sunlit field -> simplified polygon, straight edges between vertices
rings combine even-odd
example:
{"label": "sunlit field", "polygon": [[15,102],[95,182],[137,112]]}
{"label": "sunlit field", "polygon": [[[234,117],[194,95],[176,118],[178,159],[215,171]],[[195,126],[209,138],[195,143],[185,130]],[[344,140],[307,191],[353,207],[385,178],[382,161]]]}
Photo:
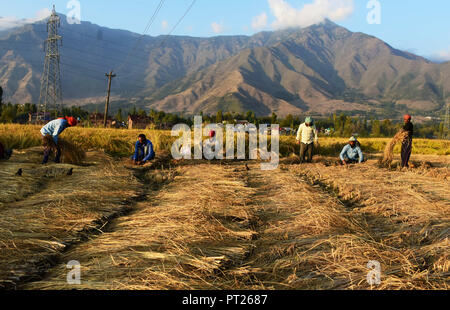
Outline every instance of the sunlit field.
{"label": "sunlit field", "polygon": [[[60,136],[85,150],[100,150],[114,156],[127,156],[132,154],[135,141],[140,133],[144,133],[153,143],[156,151],[169,151],[176,137],[171,137],[171,131],[153,130],[138,130],[116,129],[92,128],[84,128],[77,127],[68,129]],[[40,127],[32,125],[0,125],[0,140],[7,148],[22,149],[41,145],[41,140]],[[413,149],[413,153],[424,155],[450,155],[450,141],[444,140],[414,139]],[[317,152],[319,155],[330,156],[338,155],[342,148],[347,142],[348,138],[340,138],[320,137],[320,146]],[[388,138],[361,138],[360,141],[363,151],[369,153],[378,153],[383,151],[390,139]],[[296,145],[294,136],[280,136],[280,155],[285,157],[298,152],[298,146]],[[397,146],[394,151],[399,153],[401,146]]]}
{"label": "sunlit field", "polygon": [[[384,168],[377,161],[390,139],[360,139],[369,161],[360,165],[340,166],[336,158],[348,139],[321,137],[318,153],[313,163],[300,165],[295,137],[282,136],[280,143],[281,160],[277,170],[262,171],[258,161],[239,161],[173,160],[168,152],[176,137],[171,137],[170,131],[84,128],[69,128],[60,137],[86,152],[81,163],[41,165],[42,156],[41,137],[38,126],[0,125],[0,141],[15,152],[9,160],[0,163],[0,288],[69,290],[73,289],[148,290],[193,289],[265,290],[280,289],[448,289],[449,258],[450,180],[450,145],[449,141],[415,139],[410,169],[398,168],[399,154],[397,145],[393,167]],[[147,167],[135,167],[127,160],[139,133],[144,133],[154,142],[157,158]],[[75,286],[67,281],[67,262],[75,260],[81,264],[81,284]],[[367,283],[368,261],[379,261],[382,271],[380,284],[375,286]]]}

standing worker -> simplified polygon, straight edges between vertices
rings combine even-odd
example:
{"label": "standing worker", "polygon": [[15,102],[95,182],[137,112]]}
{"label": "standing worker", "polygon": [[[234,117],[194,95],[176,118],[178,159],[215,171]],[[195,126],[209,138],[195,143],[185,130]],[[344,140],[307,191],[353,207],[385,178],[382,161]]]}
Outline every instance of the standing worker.
{"label": "standing worker", "polygon": [[61,150],[58,144],[58,137],[66,128],[76,126],[78,122],[76,118],[72,117],[65,117],[63,118],[59,118],[49,122],[45,126],[44,125],[40,131],[42,135],[44,150],[44,156],[42,164],[46,164],[48,162],[49,156],[52,150],[56,151],[54,163],[60,163],[61,154]]}
{"label": "standing worker", "polygon": [[313,120],[310,116],[305,119],[305,123],[301,124],[299,127],[296,140],[297,140],[297,144],[300,144],[300,162],[304,163],[307,155],[308,158],[307,162],[311,164],[314,153],[314,143],[318,144],[318,139],[317,130]]}
{"label": "standing worker", "polygon": [[408,133],[408,134],[404,139],[402,143],[401,154],[402,168],[407,167],[409,167],[409,162],[412,150],[412,145],[413,129],[414,127],[411,121],[412,119],[411,115],[405,115],[404,118],[404,125],[402,129]]}

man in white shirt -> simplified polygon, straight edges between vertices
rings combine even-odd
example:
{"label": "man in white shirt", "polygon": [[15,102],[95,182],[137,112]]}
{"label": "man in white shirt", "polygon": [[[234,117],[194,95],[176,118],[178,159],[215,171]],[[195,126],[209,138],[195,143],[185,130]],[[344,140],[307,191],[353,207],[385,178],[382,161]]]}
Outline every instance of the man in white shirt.
{"label": "man in white shirt", "polygon": [[314,152],[314,143],[318,144],[318,139],[317,130],[311,117],[307,117],[305,120],[305,123],[301,124],[299,127],[297,135],[297,144],[300,144],[300,159],[301,163],[305,162],[306,157],[308,157],[307,162],[311,164]]}

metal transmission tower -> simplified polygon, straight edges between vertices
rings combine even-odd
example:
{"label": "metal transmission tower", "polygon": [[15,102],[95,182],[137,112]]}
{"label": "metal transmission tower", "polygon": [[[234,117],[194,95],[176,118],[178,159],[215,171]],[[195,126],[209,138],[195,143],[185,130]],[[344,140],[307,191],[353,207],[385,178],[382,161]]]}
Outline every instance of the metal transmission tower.
{"label": "metal transmission tower", "polygon": [[58,35],[58,29],[60,26],[60,18],[56,13],[54,4],[53,7],[53,11],[47,23],[47,27],[48,37],[45,42],[45,60],[41,83],[40,96],[38,108],[38,119],[42,119],[47,112],[53,111],[57,114],[61,113],[62,105],[62,96],[60,74],[60,57],[58,45],[61,41],[62,37]]}

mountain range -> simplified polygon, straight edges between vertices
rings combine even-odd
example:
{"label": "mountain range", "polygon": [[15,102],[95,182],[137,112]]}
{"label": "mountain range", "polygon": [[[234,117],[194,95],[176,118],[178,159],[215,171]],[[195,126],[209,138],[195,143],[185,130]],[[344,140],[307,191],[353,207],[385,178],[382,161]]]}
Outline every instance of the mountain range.
{"label": "mountain range", "polygon": [[[199,38],[184,36],[144,36],[123,30],[105,28],[88,22],[70,25],[61,13],[61,75],[64,103],[68,105],[93,106],[103,104],[106,91],[106,73],[113,69],[117,75],[113,80],[112,95],[113,109],[126,109],[133,105],[165,111],[192,114],[201,112],[214,113],[218,111],[243,112],[251,110],[258,115],[268,115],[274,112],[279,115],[309,113],[327,114],[333,111],[377,111],[387,107],[397,111],[411,110],[420,113],[430,113],[442,110],[450,88],[450,62],[435,63],[414,54],[396,49],[375,37],[348,30],[329,21],[306,28],[258,33],[252,36],[222,36],[207,38]],[[37,102],[44,59],[44,41],[47,35],[45,20],[0,33],[0,84],[4,91],[4,100],[16,103]]]}

